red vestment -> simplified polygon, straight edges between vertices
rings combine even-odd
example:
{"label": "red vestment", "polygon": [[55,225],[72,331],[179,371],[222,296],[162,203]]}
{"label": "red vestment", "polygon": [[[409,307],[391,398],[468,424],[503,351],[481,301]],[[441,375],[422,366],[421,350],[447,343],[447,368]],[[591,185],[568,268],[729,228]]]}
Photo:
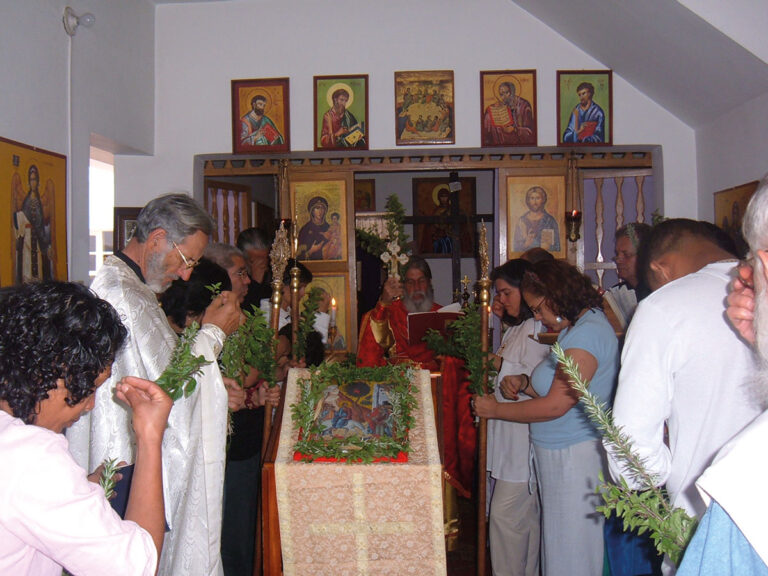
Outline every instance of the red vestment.
{"label": "red vestment", "polygon": [[[394,345],[390,350],[390,363],[410,359],[432,372],[442,371],[443,452],[446,480],[455,487],[461,496],[470,497],[473,480],[477,435],[470,409],[471,395],[463,360],[451,357],[445,357],[440,367],[433,352],[424,342],[409,347],[407,335],[407,310],[399,299],[387,307],[377,303],[376,307],[364,316],[361,327],[361,334],[357,358],[357,366],[382,366],[387,364],[387,349],[378,343],[372,326],[374,322],[388,324],[394,339]],[[439,309],[439,305],[433,304],[431,311]]]}
{"label": "red vestment", "polygon": [[[390,350],[390,361],[395,362],[407,359],[418,363],[425,369],[435,372],[439,370],[439,365],[435,358],[434,352],[423,342],[410,346],[408,341],[407,317],[408,313],[401,299],[387,306],[377,303],[376,307],[364,318],[361,328],[361,335],[358,349],[357,366],[382,366],[387,364],[386,357],[388,350],[381,346],[375,337],[372,322],[387,323],[394,337],[394,348]],[[433,304],[430,311],[437,311],[441,306]]]}

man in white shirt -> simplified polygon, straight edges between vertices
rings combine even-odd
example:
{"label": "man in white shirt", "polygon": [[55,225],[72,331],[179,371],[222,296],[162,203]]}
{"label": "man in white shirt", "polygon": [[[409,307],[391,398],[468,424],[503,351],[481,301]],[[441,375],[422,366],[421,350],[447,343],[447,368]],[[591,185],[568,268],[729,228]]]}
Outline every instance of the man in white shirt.
{"label": "man in white shirt", "polygon": [[[613,410],[615,422],[629,435],[638,454],[661,484],[666,484],[672,504],[686,509],[690,515],[702,516],[705,506],[694,486],[694,481],[711,462],[717,451],[760,412],[747,386],[756,367],[754,354],[725,321],[722,308],[731,274],[736,264],[736,258],[719,245],[710,225],[686,219],[666,220],[654,228],[641,251],[641,265],[653,293],[639,304],[626,337],[617,392]],[[612,474],[616,478],[623,474],[620,465],[608,455]],[[632,486],[634,478],[624,475]]]}

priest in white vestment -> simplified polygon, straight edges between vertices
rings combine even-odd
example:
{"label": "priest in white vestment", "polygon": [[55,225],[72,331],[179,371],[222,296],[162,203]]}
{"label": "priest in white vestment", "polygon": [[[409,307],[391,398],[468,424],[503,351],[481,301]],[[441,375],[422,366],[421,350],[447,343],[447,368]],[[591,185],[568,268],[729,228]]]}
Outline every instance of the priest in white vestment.
{"label": "priest in white vestment", "polygon": [[[116,308],[129,333],[127,344],[117,355],[112,368],[112,376],[97,390],[94,410],[66,431],[71,451],[80,466],[93,471],[105,458],[116,458],[130,463],[135,461],[135,445],[128,409],[114,398],[115,385],[126,374],[156,381],[169,363],[177,339],[157,301],[156,294],[165,290],[173,280],[180,277],[186,280],[203,252],[214,225],[209,215],[186,195],[169,195],[152,200],[138,216],[136,234],[123,251],[108,258],[97,274],[90,288]],[[177,400],[171,412],[163,443],[163,475],[168,531],[165,537],[158,573],[165,576],[219,576],[223,574],[220,556],[220,543],[223,479],[226,449],[228,395],[216,361],[226,335],[236,330],[240,312],[236,297],[226,291],[214,300],[206,311],[192,350],[195,355],[203,355],[210,362],[196,378],[198,385],[189,397]]]}

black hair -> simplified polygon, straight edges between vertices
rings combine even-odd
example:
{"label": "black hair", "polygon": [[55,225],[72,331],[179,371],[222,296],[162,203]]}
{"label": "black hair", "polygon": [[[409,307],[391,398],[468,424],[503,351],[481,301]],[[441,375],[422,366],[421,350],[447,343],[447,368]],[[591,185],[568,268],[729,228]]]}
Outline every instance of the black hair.
{"label": "black hair", "polygon": [[303,264],[292,258],[289,258],[283,276],[283,284],[290,286],[291,282],[291,270],[295,264],[299,269],[299,282],[302,284],[308,284],[312,282],[313,276],[312,272]]}
{"label": "black hair", "polygon": [[[322,340],[322,336],[318,331],[314,330],[307,334],[305,349],[305,361],[307,367],[316,366],[323,362],[325,355],[325,348]],[[278,332],[278,336],[283,336],[292,342],[292,324],[288,323],[281,328]]]}
{"label": "black hair", "polygon": [[666,219],[655,225],[645,237],[641,243],[637,258],[638,276],[650,284],[651,278],[651,264],[666,253],[678,250],[686,238],[694,237],[708,241],[735,256],[737,252],[734,241],[718,227],[708,222],[682,218]]}
{"label": "black hair", "polygon": [[270,246],[266,233],[262,230],[255,227],[242,230],[237,237],[236,244],[239,249],[243,252],[250,249],[257,250],[269,250]]}
{"label": "black hair", "polygon": [[[508,261],[504,264],[495,268],[491,273],[490,280],[495,283],[496,280],[502,280],[515,288],[520,289],[525,272],[531,269],[531,263],[525,260],[519,259],[513,259]],[[517,326],[533,316],[529,308],[520,295],[520,311],[518,316],[514,317],[508,314],[505,309],[502,321],[512,326]]]}
{"label": "black hair", "polygon": [[225,269],[206,258],[201,258],[200,262],[193,270],[188,281],[180,279],[174,280],[167,290],[160,296],[160,303],[166,315],[180,328],[185,328],[186,320],[188,314],[196,315],[204,312],[214,297],[214,293],[206,287],[219,284],[219,291],[231,290],[231,281]]}
{"label": "black hair", "polygon": [[307,367],[317,366],[323,362],[325,355],[325,348],[322,339],[322,335],[317,331],[313,330],[307,334],[305,346],[305,360]]}
{"label": "black hair", "polygon": [[94,382],[101,373],[111,366],[117,351],[123,344],[127,336],[127,332],[114,308],[81,284],[48,281],[41,283],[31,283],[0,290],[0,396],[9,406],[13,414],[28,424],[34,424],[39,403],[48,397],[48,392],[56,388],[58,379],[62,379],[68,392],[67,405],[73,406],[90,396],[95,390]]}

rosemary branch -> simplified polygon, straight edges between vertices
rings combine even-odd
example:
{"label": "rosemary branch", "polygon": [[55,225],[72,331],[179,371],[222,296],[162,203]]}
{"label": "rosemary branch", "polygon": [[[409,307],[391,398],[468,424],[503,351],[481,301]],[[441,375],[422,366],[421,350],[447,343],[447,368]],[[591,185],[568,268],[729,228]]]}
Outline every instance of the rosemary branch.
{"label": "rosemary branch", "polygon": [[618,484],[606,482],[602,474],[596,492],[600,494],[606,504],[596,508],[608,518],[613,512],[623,520],[624,531],[637,529],[638,535],[648,532],[658,552],[667,555],[677,566],[696,527],[696,520],[688,515],[683,509],[671,507],[665,490],[659,486],[658,478],[647,471],[644,461],[635,452],[630,438],[613,420],[610,408],[598,400],[588,389],[589,383],[584,380],[574,359],[566,355],[558,342],[551,348],[565,374],[569,377],[569,383],[579,394],[581,402],[587,415],[601,433],[610,452],[625,468],[634,481],[641,486],[640,491],[632,490],[623,477]]}
{"label": "rosemary branch", "polygon": [[118,470],[117,463],[117,458],[113,458],[109,459],[105,459],[103,463],[103,469],[98,482],[104,491],[106,499],[109,500],[114,494],[114,490],[116,483],[115,478],[114,478]]}

